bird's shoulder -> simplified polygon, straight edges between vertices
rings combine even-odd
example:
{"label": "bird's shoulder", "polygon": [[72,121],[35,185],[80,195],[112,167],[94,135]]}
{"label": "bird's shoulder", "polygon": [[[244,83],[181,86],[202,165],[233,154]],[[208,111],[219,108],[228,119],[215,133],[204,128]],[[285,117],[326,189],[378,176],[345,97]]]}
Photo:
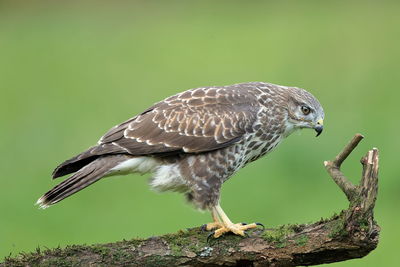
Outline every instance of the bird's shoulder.
{"label": "bird's shoulder", "polygon": [[99,145],[112,144],[122,147],[131,153],[149,154],[154,153],[163,153],[180,150],[184,152],[195,153],[214,150],[238,141],[247,132],[251,132],[253,124],[257,117],[257,113],[261,106],[258,99],[261,92],[257,87],[258,83],[246,83],[227,86],[215,87],[203,87],[188,90],[169,97],[155,104],[138,115],[110,129],[99,141]]}

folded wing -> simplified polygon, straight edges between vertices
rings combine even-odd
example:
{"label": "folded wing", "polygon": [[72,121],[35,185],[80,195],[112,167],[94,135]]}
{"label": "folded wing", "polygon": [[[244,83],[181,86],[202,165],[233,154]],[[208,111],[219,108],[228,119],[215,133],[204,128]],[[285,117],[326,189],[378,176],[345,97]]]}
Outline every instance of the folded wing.
{"label": "folded wing", "polygon": [[257,113],[260,107],[256,98],[249,88],[237,86],[229,87],[213,87],[192,89],[168,98],[156,104],[141,114],[109,130],[100,140],[97,145],[58,166],[53,174],[54,178],[59,177],[78,170],[98,157],[113,154],[128,154],[134,156],[165,156],[182,153],[200,153],[214,150],[228,146],[240,140],[245,133],[252,132]]}

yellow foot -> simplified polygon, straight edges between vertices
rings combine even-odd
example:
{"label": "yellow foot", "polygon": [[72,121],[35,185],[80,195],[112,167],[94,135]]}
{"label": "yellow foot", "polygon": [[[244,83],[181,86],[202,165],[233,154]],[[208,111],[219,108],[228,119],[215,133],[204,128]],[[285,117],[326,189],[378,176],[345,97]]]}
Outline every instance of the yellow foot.
{"label": "yellow foot", "polygon": [[264,227],[262,224],[258,223],[246,224],[242,223],[238,223],[236,224],[230,224],[226,225],[220,224],[222,226],[218,228],[218,229],[214,231],[214,235],[213,233],[214,238],[217,238],[221,236],[226,233],[231,232],[237,235],[245,236],[245,231],[249,229],[257,228],[258,225]]}
{"label": "yellow foot", "polygon": [[209,223],[203,226],[205,227],[203,229],[207,231],[209,231],[215,229],[222,228],[224,227],[223,223],[219,222],[211,222],[213,223]]}
{"label": "yellow foot", "polygon": [[261,225],[264,231],[264,226],[260,223],[251,223],[253,224],[239,223],[235,224],[231,222],[231,221],[221,208],[219,204],[218,204],[211,208],[212,215],[214,222],[203,226],[203,229],[210,231],[211,230],[216,229],[208,236],[207,241],[212,235],[215,239],[219,237],[226,233],[231,232],[237,235],[246,236],[245,231],[249,229],[255,228]]}

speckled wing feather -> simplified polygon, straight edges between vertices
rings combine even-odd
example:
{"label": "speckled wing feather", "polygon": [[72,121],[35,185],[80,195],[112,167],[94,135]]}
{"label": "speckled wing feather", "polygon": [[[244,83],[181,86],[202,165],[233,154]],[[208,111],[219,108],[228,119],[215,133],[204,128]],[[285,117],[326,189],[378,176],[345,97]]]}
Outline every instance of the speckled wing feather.
{"label": "speckled wing feather", "polygon": [[244,133],[253,131],[252,127],[256,119],[260,106],[254,93],[254,88],[242,84],[225,87],[212,87],[192,89],[170,97],[158,103],[139,115],[111,129],[102,137],[97,145],[60,165],[53,173],[53,177],[58,177],[71,172],[89,160],[96,157],[109,154],[129,154],[134,156],[153,155],[161,156],[182,153],[198,153],[215,150],[229,145],[240,140]]}

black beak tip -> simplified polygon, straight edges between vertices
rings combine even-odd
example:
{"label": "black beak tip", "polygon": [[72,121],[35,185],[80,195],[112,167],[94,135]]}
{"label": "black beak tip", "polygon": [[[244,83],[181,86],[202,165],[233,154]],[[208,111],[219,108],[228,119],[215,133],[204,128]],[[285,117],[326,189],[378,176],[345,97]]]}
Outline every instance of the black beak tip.
{"label": "black beak tip", "polygon": [[323,132],[323,126],[319,125],[315,127],[315,131],[317,132],[316,138],[317,137]]}

